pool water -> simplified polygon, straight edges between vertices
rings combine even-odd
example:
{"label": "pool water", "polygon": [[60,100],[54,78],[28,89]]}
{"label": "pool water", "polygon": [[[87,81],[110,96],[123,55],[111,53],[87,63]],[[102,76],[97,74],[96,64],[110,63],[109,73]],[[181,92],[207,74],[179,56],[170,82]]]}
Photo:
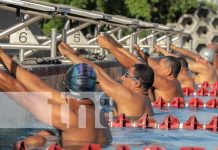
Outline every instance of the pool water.
{"label": "pool water", "polygon": [[[178,149],[183,146],[194,146],[203,147],[209,150],[213,150],[218,149],[218,133],[210,131],[204,130],[186,130],[182,129],[170,130],[150,129],[131,128],[112,128],[111,130],[113,138],[113,141],[111,145],[102,149],[108,150],[115,149],[117,145],[123,144],[127,144],[132,150],[142,150],[146,146],[156,145],[163,146],[168,150],[173,150]],[[186,121],[190,116],[195,115],[200,123],[206,124],[210,122],[211,118],[214,116],[218,116],[218,109],[200,108],[190,108],[180,109],[168,108],[160,109],[154,108],[155,115],[153,116],[160,124],[164,119],[164,118],[170,114],[172,114],[177,117],[181,123]],[[12,147],[15,142],[35,133],[42,129],[0,129],[0,150],[5,150],[12,149]],[[209,100],[209,97],[203,97],[204,101]],[[189,96],[186,101],[190,99]]]}

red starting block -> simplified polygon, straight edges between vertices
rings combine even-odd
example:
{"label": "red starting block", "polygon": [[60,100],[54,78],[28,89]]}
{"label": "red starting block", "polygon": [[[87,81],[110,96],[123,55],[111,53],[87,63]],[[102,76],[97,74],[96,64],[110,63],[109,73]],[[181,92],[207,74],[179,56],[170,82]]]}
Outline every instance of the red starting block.
{"label": "red starting block", "polygon": [[171,107],[176,108],[184,108],[185,106],[185,100],[181,97],[174,97],[174,98],[171,102]]}
{"label": "red starting block", "polygon": [[190,87],[183,87],[182,90],[183,90],[183,94],[186,96],[192,96],[194,92],[194,88]]}
{"label": "red starting block", "polygon": [[148,116],[148,114],[144,114],[136,123],[137,128],[138,127],[147,128],[155,128],[156,126],[156,120]]}
{"label": "red starting block", "polygon": [[125,115],[126,114],[122,114],[114,121],[113,121],[111,126],[114,127],[131,127],[132,125],[131,121],[126,118]]}
{"label": "red starting block", "polygon": [[116,149],[117,150],[130,150],[129,146],[125,145],[118,145]]}
{"label": "red starting block", "polygon": [[98,144],[88,144],[84,145],[81,149],[82,150],[101,150],[101,146]]}
{"label": "red starting block", "polygon": [[204,105],[203,101],[199,98],[191,98],[193,99],[189,100],[188,105],[190,107],[203,107]]}
{"label": "red starting block", "polygon": [[214,116],[210,122],[210,123],[205,125],[205,129],[215,131],[213,132],[217,132],[218,130],[218,116]]}
{"label": "red starting block", "polygon": [[203,129],[203,125],[198,122],[196,118],[196,116],[193,116],[189,117],[189,119],[184,123],[183,124],[183,128],[186,129],[192,130],[199,129]]}
{"label": "red starting block", "polygon": [[211,100],[207,101],[206,106],[208,108],[218,108],[218,99],[209,99]]}
{"label": "red starting block", "polygon": [[205,148],[197,147],[181,147],[180,150],[205,150]]}
{"label": "red starting block", "polygon": [[49,150],[62,150],[61,146],[56,143],[52,144],[51,144],[48,149]]}
{"label": "red starting block", "polygon": [[199,88],[197,91],[197,95],[200,96],[208,96],[209,93],[207,89],[203,87]]}
{"label": "red starting block", "polygon": [[159,123],[159,129],[178,129],[180,124],[180,123],[177,117],[176,117],[172,115],[168,115],[170,116],[166,116],[164,120],[160,125]]}
{"label": "red starting block", "polygon": [[158,98],[154,103],[153,101],[153,106],[156,107],[160,108],[165,107],[167,107],[167,102],[164,101],[162,97],[158,97]]}
{"label": "red starting block", "polygon": [[147,146],[142,149],[144,150],[167,150],[163,147],[159,146],[148,146],[147,148]]}

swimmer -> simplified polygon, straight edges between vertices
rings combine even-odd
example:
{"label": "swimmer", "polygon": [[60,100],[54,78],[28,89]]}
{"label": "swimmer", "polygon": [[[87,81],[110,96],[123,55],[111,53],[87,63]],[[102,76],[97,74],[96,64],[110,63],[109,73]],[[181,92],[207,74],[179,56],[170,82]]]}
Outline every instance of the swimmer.
{"label": "swimmer", "polygon": [[[5,92],[17,102],[24,107],[34,115],[40,121],[46,124],[53,126],[61,131],[63,147],[72,147],[80,149],[81,146],[88,143],[94,143],[102,145],[102,146],[110,144],[112,139],[110,131],[103,113],[100,113],[100,118],[101,124],[106,128],[95,128],[95,109],[94,102],[89,98],[85,98],[78,100],[71,94],[70,98],[62,97],[60,92],[57,91],[46,84],[37,76],[31,73],[25,69],[20,66],[15,62],[0,48],[0,58],[2,62],[7,69],[14,77],[11,76],[1,70],[0,71],[0,90]],[[86,64],[80,63],[72,66],[67,73],[67,81],[66,79],[67,88],[72,92],[94,92],[96,87],[96,74],[94,70],[90,66]],[[86,108],[86,121],[87,125],[83,128],[79,128],[79,116],[78,111],[81,105]],[[51,94],[51,98],[48,100],[42,95],[38,95],[34,96],[27,94],[23,94],[20,92],[48,92]],[[69,115],[69,124],[63,123],[62,122],[61,116],[66,116]],[[47,117],[48,115],[49,106],[45,105],[45,101],[50,103],[52,108],[51,112],[51,116]],[[69,109],[61,109],[62,104],[68,105]]]}
{"label": "swimmer", "polygon": [[131,67],[128,70],[122,77],[122,79],[123,83],[121,84],[115,81],[111,78],[108,75],[102,68],[88,60],[84,58],[77,56],[74,51],[70,46],[63,42],[61,42],[58,46],[58,48],[61,54],[67,57],[74,63],[87,63],[95,69],[97,76],[97,80],[102,91],[104,92],[116,102],[117,108],[115,112],[114,110],[115,115],[119,115],[120,114],[125,113],[126,116],[136,117],[140,117],[145,113],[150,114],[148,115],[153,115],[153,111],[150,100],[149,101],[148,95],[148,91],[151,86],[152,86],[153,82],[153,71],[148,65],[144,64],[135,64]]}
{"label": "swimmer", "polygon": [[215,67],[213,66],[214,56],[214,51],[209,49],[205,48],[200,51],[199,55],[194,54],[194,53],[182,48],[177,47],[173,45],[171,45],[170,48],[175,51],[180,53],[185,56],[191,58],[192,60],[187,59],[188,64],[189,66],[189,70],[195,73],[194,78],[195,85],[196,84],[201,84],[205,81],[209,82],[211,84],[215,83],[218,79],[218,78]]}
{"label": "swimmer", "polygon": [[134,55],[130,53],[118,43],[111,37],[107,35],[99,35],[98,38],[98,43],[100,47],[107,49],[115,56],[120,63],[122,65],[126,68],[128,69],[138,63],[142,63],[146,64],[146,60],[147,61],[149,66],[154,69],[154,81],[153,85],[154,89],[154,95],[156,100],[158,97],[162,97],[164,100],[168,102],[172,100],[175,96],[178,97],[183,97],[183,93],[179,82],[176,78],[179,72],[180,68],[180,64],[176,59],[172,57],[168,57],[161,59],[160,63],[159,63],[152,59],[144,55],[145,59],[144,60],[140,60]]}
{"label": "swimmer", "polygon": [[166,49],[159,47],[161,46],[155,45],[154,48],[155,48],[154,51],[162,54],[165,56],[173,56],[175,57],[180,61],[181,67],[180,71],[177,78],[179,81],[182,87],[183,88],[187,87],[194,88],[194,81],[192,77],[190,76],[188,67],[188,63],[185,58],[177,56],[176,54],[173,54],[167,51],[166,50]]}

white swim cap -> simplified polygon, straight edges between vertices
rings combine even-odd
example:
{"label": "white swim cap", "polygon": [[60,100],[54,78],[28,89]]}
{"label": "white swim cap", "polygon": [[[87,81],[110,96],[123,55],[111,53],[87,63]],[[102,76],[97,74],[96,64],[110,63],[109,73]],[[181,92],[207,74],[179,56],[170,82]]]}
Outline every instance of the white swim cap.
{"label": "white swim cap", "polygon": [[199,54],[200,56],[210,62],[213,63],[214,55],[214,51],[210,49],[205,48],[203,49],[199,52]]}

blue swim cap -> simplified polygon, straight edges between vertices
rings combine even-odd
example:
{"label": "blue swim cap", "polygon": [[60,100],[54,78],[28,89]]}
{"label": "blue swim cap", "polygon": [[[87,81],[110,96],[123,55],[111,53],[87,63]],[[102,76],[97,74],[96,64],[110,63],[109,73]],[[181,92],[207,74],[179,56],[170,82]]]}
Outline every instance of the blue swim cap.
{"label": "blue swim cap", "polygon": [[88,65],[84,63],[79,63],[81,64],[76,64],[72,66],[72,67],[68,69],[66,76],[66,83],[70,91],[77,92],[90,92],[95,91],[96,87],[96,74],[94,69]]}

